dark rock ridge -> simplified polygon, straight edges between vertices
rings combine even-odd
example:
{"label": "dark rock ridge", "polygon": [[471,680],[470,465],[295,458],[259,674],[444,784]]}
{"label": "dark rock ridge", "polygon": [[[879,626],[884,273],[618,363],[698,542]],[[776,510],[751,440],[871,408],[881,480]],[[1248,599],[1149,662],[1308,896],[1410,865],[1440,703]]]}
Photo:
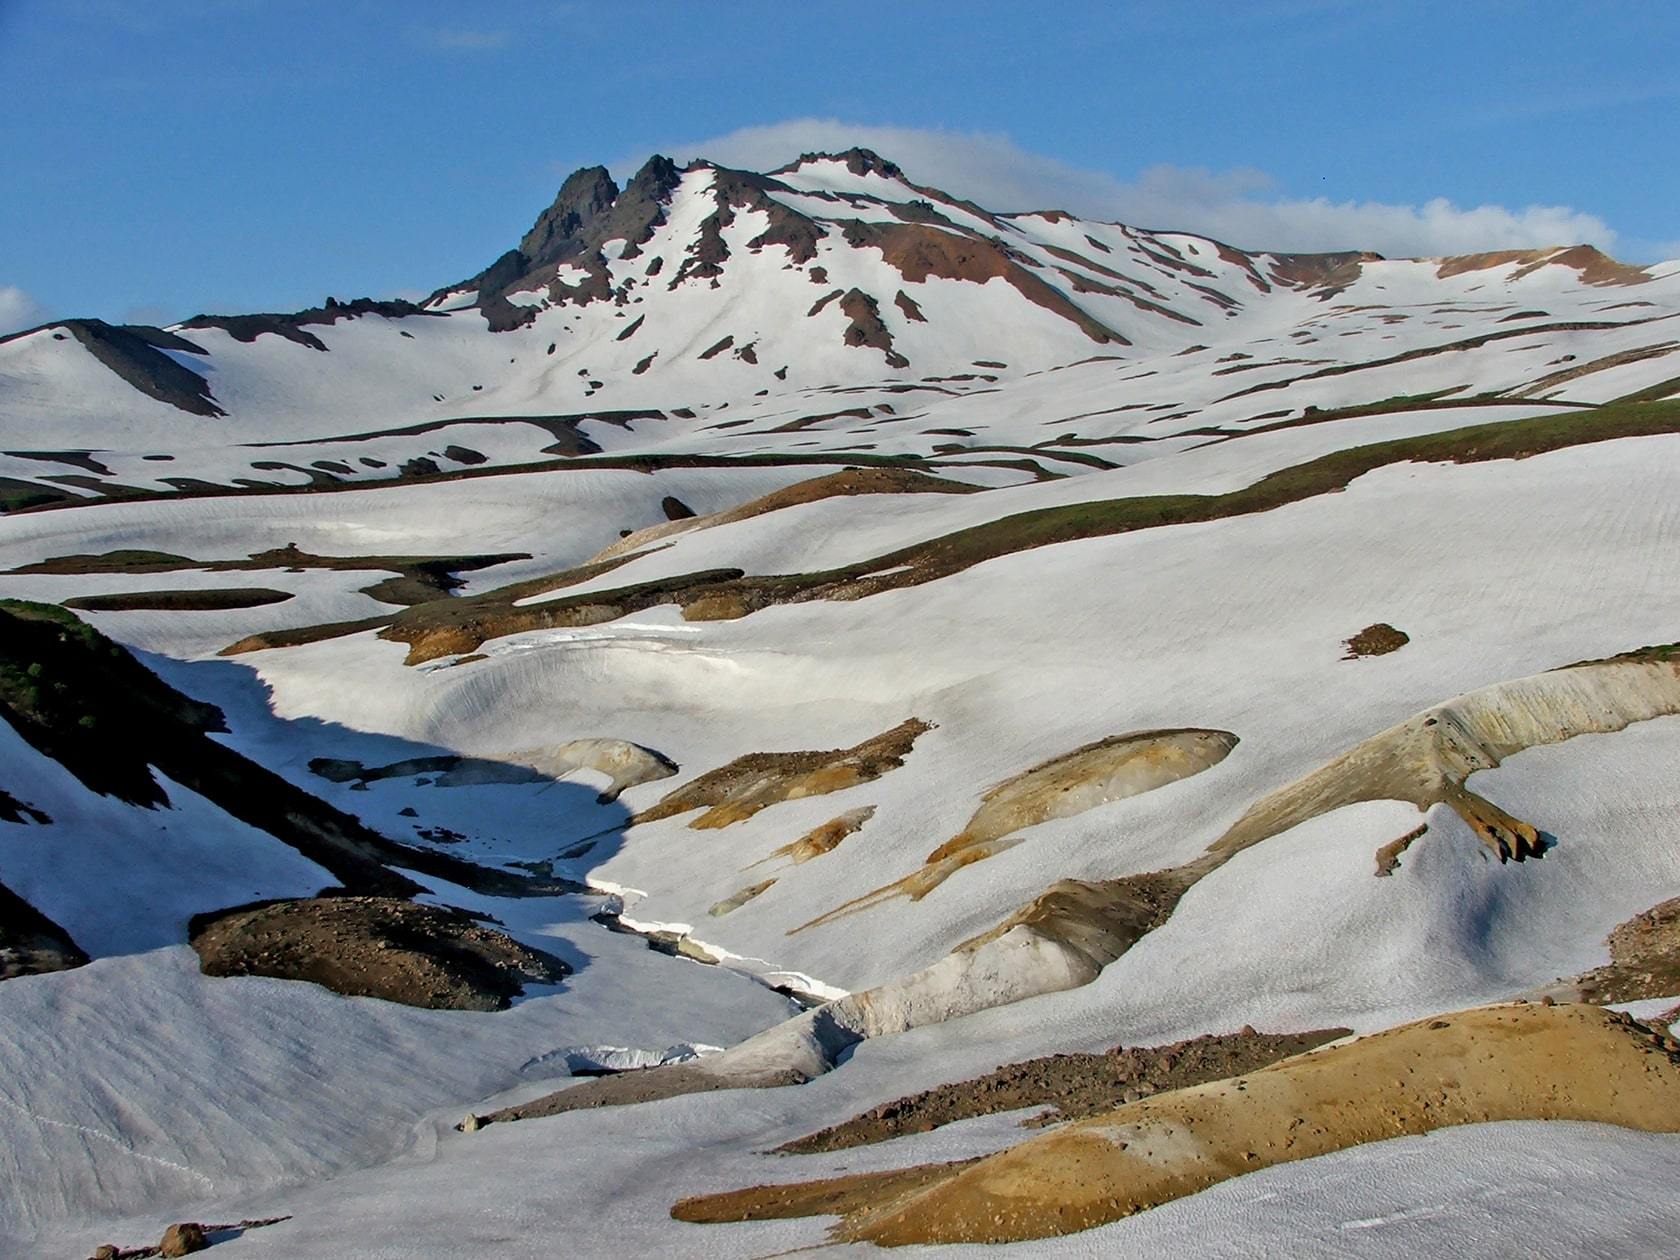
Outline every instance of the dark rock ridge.
{"label": "dark rock ridge", "polygon": [[[512,331],[535,319],[536,308],[509,302],[509,293],[546,290],[553,302],[572,300],[580,304],[614,297],[603,248],[609,240],[622,239],[627,243],[620,257],[634,258],[665,219],[665,208],[682,174],[670,159],[655,154],[621,191],[604,166],[587,167],[573,173],[563,184],[554,202],[538,217],[517,248],[509,250],[478,275],[434,293],[428,304],[456,291],[477,289],[477,304],[493,331]],[[572,284],[557,280],[555,270],[568,262],[582,269],[586,277]]]}
{"label": "dark rock ridge", "polygon": [[111,325],[100,319],[72,319],[0,338],[0,344],[50,328],[64,331],[84,346],[97,360],[132,387],[161,402],[198,416],[219,417],[226,414],[215,400],[205,377],[178,362],[163,351],[201,355],[208,354],[202,347],[172,333],[147,325]]}
{"label": "dark rock ridge", "polygon": [[9,889],[0,883],[0,981],[20,976],[65,970],[81,966],[89,961],[88,957],[74,942],[66,931]]}
{"label": "dark rock ridge", "polygon": [[[250,343],[263,334],[272,334],[324,353],[329,349],[319,338],[303,330],[308,326],[332,325],[342,319],[376,315],[391,319],[439,315],[406,300],[379,300],[359,298],[343,303],[329,295],[322,306],[288,314],[266,313],[225,316],[201,314],[183,322],[179,327],[191,329],[219,329],[241,342]],[[206,353],[195,348],[194,353]]]}
{"label": "dark rock ridge", "polygon": [[35,750],[55,761],[90,790],[147,809],[169,804],[152,769],[317,863],[352,892],[406,897],[423,889],[392,866],[435,876],[484,892],[510,896],[575,890],[563,881],[538,881],[393,841],[210,737],[228,729],[220,709],[188,698],[165,683],[121,647],[57,606],[0,600],[0,716]]}

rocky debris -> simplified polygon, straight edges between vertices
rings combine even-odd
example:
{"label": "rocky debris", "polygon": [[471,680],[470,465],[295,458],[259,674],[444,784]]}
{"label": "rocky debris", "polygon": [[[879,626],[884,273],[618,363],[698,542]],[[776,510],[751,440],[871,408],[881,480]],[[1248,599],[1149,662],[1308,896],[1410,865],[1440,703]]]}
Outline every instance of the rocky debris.
{"label": "rocky debris", "polygon": [[772,1088],[803,1083],[806,1078],[796,1070],[770,1068],[748,1079],[719,1075],[708,1071],[702,1062],[668,1064],[589,1079],[524,1104],[500,1109],[479,1117],[480,1126],[550,1116],[574,1111],[636,1104],[695,1093],[740,1088]]}
{"label": "rocky debris", "polygon": [[154,1257],[179,1257],[205,1250],[216,1243],[230,1240],[250,1230],[264,1228],[292,1219],[289,1215],[271,1218],[247,1219],[230,1223],[204,1224],[193,1222],[181,1222],[168,1226],[159,1244],[135,1248],[123,1249],[114,1244],[103,1244],[94,1250],[91,1260],[150,1260]]}
{"label": "rocky debris", "polygon": [[1571,983],[1582,1000],[1604,1005],[1680,995],[1680,897],[1659,903],[1613,928],[1606,941],[1613,961],[1576,977]]}
{"label": "rocky debris", "polygon": [[671,793],[632,819],[632,825],[655,821],[702,808],[706,811],[688,824],[695,829],[719,828],[745,819],[780,801],[834,792],[872,780],[902,765],[918,736],[933,728],[931,723],[914,718],[848,749],[748,754],[703,775]]}
{"label": "rocky debris", "polygon": [[907,320],[914,322],[928,322],[923,314],[920,306],[901,289],[895,294],[894,303]]}
{"label": "rocky debris", "polygon": [[722,232],[734,222],[737,209],[763,214],[767,221],[766,229],[747,243],[753,253],[773,244],[787,249],[789,262],[797,266],[812,261],[824,231],[812,220],[769,194],[791,191],[787,186],[770,176],[697,162],[688,169],[712,171],[711,194],[717,208],[700,223],[696,239],[667,287],[674,289],[688,279],[707,279],[715,284],[730,253]]}
{"label": "rocky debris", "polygon": [[1104,1053],[1058,1054],[1005,1065],[979,1078],[940,1086],[877,1106],[851,1119],[776,1148],[780,1154],[807,1154],[842,1150],[932,1130],[956,1121],[1031,1107],[1048,1107],[1049,1113],[1022,1122],[1036,1127],[1094,1115],[1140,1098],[1243,1074],[1350,1035],[1350,1029],[1338,1028],[1299,1033],[1262,1034],[1248,1028],[1236,1033],[1205,1035],[1158,1047],[1116,1047]]}
{"label": "rocky debris", "polygon": [[556,984],[572,970],[560,960],[521,944],[458,910],[381,897],[323,896],[318,898],[275,901],[197,916],[190,925],[190,940],[205,974],[216,976],[254,975],[314,982],[343,995],[375,997],[423,1008],[486,1011],[505,1009],[528,983]]}
{"label": "rocky debris", "polygon": [[1364,628],[1344,642],[1345,654],[1342,659],[1347,660],[1383,655],[1396,651],[1410,641],[1408,634],[1386,623],[1375,623]]}

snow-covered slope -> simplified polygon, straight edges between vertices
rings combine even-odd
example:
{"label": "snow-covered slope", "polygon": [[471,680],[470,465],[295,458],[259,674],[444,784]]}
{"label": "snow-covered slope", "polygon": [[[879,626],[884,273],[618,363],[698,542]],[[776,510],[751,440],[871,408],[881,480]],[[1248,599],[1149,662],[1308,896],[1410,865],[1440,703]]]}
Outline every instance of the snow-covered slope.
{"label": "snow-covered slope", "polygon": [[[40,1255],[150,1242],[170,1219],[294,1218],[217,1243],[233,1255],[499,1253],[752,1255],[822,1242],[808,1220],[697,1227],[667,1215],[680,1196],[990,1153],[1021,1136],[997,1116],[794,1163],[763,1151],[909,1093],[1033,1056],[1260,1028],[1375,1031],[1471,1005],[1538,994],[1607,962],[1610,930],[1680,893],[1680,686],[1673,655],[1680,578],[1680,267],[1627,268],[1583,247],[1429,260],[1283,255],[1052,213],[1000,215],[917,183],[886,159],[857,149],[760,174],[653,159],[622,189],[598,167],[575,174],[515,250],[423,303],[335,303],[301,315],[201,318],[163,331],[71,320],[0,341],[0,597],[71,606],[178,694],[218,708],[228,729],[195,731],[370,834],[379,869],[565,960],[576,972],[496,1013],[414,1009],[276,978],[202,976],[186,943],[192,917],[260,899],[310,897],[335,880],[306,853],[171,774],[163,737],[127,751],[156,770],[167,804],[103,794],[74,754],[124,698],[50,739],[51,672],[0,657],[0,880],[93,961],[0,982],[0,1248]],[[1580,1253],[1631,1254],[1672,1225],[1671,1137],[1517,1123],[1366,1147],[1252,1175],[1043,1251],[1135,1254],[1164,1245],[1216,1254],[1509,1254],[1531,1243],[1535,1216]],[[1546,1194],[1492,1171],[1560,1149]],[[580,1085],[573,1070],[657,1060],[684,1062]],[[624,748],[656,768],[617,795]],[[1680,1003],[1655,968],[1645,1014]],[[1626,1188],[1612,1203],[1593,1198],[1594,1169]],[[498,1117],[483,1133],[452,1130],[465,1113]]]}

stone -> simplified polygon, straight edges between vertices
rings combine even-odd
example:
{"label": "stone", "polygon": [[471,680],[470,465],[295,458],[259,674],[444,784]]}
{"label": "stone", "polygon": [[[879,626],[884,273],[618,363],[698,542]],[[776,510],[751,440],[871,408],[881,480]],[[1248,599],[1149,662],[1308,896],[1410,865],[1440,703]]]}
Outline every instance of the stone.
{"label": "stone", "polygon": [[174,1223],[165,1231],[159,1246],[158,1254],[165,1259],[184,1256],[207,1249],[210,1244],[202,1226],[192,1222]]}

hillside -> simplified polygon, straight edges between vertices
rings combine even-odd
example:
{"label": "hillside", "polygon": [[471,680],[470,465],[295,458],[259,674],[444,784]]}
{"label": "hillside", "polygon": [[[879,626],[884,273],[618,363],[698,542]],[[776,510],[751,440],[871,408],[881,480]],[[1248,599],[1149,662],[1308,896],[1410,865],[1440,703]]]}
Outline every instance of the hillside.
{"label": "hillside", "polygon": [[1285,254],[1050,212],[1002,215],[920,183],[882,155],[851,149],[760,173],[654,157],[622,186],[602,167],[576,172],[517,245],[421,302],[333,299],[300,314],[205,315],[165,329],[63,320],[0,342],[0,1250],[57,1255],[150,1244],[170,1222],[288,1219],[218,1238],[228,1255],[549,1255],[564,1235],[584,1254],[748,1255],[994,1240],[1033,1254],[1513,1255],[1544,1235],[1576,1254],[1644,1255],[1680,1228],[1672,1021],[1680,1017],[1679,746],[1680,263],[1631,268],[1584,246],[1431,259]]}

